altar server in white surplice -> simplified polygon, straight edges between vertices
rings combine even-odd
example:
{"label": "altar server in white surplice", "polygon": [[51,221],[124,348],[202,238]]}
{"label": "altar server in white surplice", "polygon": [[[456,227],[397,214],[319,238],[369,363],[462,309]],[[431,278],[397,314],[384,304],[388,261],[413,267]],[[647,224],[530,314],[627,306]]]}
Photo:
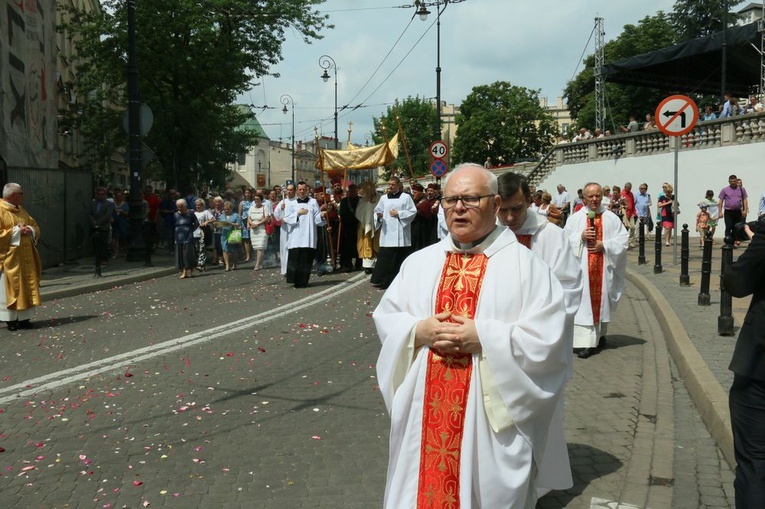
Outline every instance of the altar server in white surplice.
{"label": "altar server in white surplice", "polygon": [[[573,253],[568,240],[562,229],[551,223],[542,215],[528,212],[531,201],[530,187],[524,177],[512,172],[506,172],[498,177],[498,194],[502,200],[497,217],[500,223],[512,229],[520,243],[542,258],[550,267],[563,288],[567,315],[565,335],[568,355],[568,373],[570,378],[573,373],[573,357],[572,353],[574,318],[580,304],[583,286],[583,277],[579,262]],[[564,490],[570,488],[573,484],[564,430],[564,400],[561,396],[556,409],[556,413],[551,423],[545,453],[539,463],[539,470],[536,481],[538,495],[542,496],[551,490]]]}
{"label": "altar server in white surplice", "polygon": [[447,179],[443,199],[450,236],[408,257],[373,315],[383,346],[376,366],[381,392],[391,417],[390,454],[384,507],[388,508],[443,507],[459,504],[459,508],[533,508],[537,498],[535,479],[545,449],[551,421],[568,377],[569,353],[565,338],[566,310],[563,288],[547,264],[518,242],[511,230],[495,224],[500,202],[496,177],[478,164],[459,165]]}
{"label": "altar server in white surplice", "polygon": [[324,226],[326,212],[321,211],[315,199],[308,196],[308,185],[304,182],[299,182],[297,186],[297,196],[295,200],[287,204],[285,209],[284,222],[289,225],[288,242],[288,261],[286,279],[288,284],[294,284],[295,288],[307,287],[315,256],[317,241],[317,226]]}
{"label": "altar server in white surplice", "polygon": [[281,222],[280,229],[281,229],[279,238],[280,246],[280,267],[282,275],[286,277],[288,260],[288,250],[287,246],[289,237],[289,233],[291,229],[290,225],[284,222],[284,218],[288,204],[295,202],[295,185],[290,183],[286,187],[286,196],[274,207],[273,214],[275,220]]}
{"label": "altar server in white surplice", "polygon": [[574,251],[574,255],[579,259],[584,278],[584,285],[581,304],[575,317],[574,340],[574,350],[580,358],[587,358],[593,354],[599,346],[604,346],[607,326],[625,287],[626,254],[629,242],[629,234],[619,217],[602,206],[602,187],[596,183],[588,183],[584,189],[584,206],[576,213],[569,217],[564,230]]}
{"label": "altar server in white surplice", "polygon": [[403,192],[402,184],[398,177],[391,177],[387,193],[380,199],[375,208],[376,227],[379,231],[380,240],[378,256],[371,278],[371,283],[375,286],[385,289],[389,286],[398,272],[403,261],[411,253],[411,225],[416,216],[416,207],[411,196]]}

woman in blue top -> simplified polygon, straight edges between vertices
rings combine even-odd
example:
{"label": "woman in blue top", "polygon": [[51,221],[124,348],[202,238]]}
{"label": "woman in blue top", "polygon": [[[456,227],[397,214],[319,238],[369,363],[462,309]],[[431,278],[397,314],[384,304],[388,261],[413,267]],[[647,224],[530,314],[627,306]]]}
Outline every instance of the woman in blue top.
{"label": "woman in blue top", "polygon": [[247,220],[250,208],[253,202],[252,189],[245,189],[243,198],[238,205],[238,214],[241,222],[242,242],[244,246],[245,254],[244,263],[250,261],[251,256],[250,233],[247,227]]}
{"label": "woman in blue top", "polygon": [[174,214],[175,227],[174,228],[174,233],[176,260],[176,266],[181,272],[180,279],[192,277],[194,268],[197,263],[197,259],[196,248],[194,240],[194,231],[198,229],[199,225],[196,215],[188,210],[186,199],[177,199],[176,204],[177,210]]}
{"label": "woman in blue top", "polygon": [[233,206],[231,201],[225,201],[223,208],[223,213],[218,219],[224,223],[221,229],[221,241],[222,253],[226,272],[236,268],[236,250],[240,246],[229,244],[227,239],[230,232],[235,229],[241,229],[240,219],[237,213],[233,211]]}

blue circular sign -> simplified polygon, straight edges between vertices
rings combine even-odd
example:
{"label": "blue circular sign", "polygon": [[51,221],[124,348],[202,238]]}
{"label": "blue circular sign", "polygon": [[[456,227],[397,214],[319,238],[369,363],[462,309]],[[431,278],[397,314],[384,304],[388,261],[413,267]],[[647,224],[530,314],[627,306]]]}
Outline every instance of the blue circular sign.
{"label": "blue circular sign", "polygon": [[437,159],[432,162],[430,170],[432,174],[436,177],[441,177],[447,173],[448,169],[446,164],[443,160]]}

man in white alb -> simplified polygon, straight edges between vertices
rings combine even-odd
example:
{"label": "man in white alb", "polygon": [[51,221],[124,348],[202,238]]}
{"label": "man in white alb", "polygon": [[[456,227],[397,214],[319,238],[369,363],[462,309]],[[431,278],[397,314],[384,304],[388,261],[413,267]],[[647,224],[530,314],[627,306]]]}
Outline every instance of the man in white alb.
{"label": "man in white alb", "polygon": [[381,393],[391,417],[390,454],[384,508],[442,507],[533,508],[537,497],[535,482],[539,459],[544,456],[550,424],[568,377],[569,353],[565,338],[566,310],[563,288],[547,264],[519,243],[510,229],[494,224],[500,204],[496,176],[477,164],[459,165],[447,179],[442,200],[450,236],[409,256],[373,314],[383,346],[376,366]]}
{"label": "man in white alb", "polygon": [[380,246],[376,264],[371,277],[371,283],[383,289],[388,288],[404,260],[411,251],[411,225],[416,216],[416,207],[411,196],[403,192],[401,181],[398,177],[391,177],[387,194],[381,197],[375,208],[376,228],[380,229]]}
{"label": "man in white alb", "polygon": [[302,181],[297,184],[296,199],[288,203],[285,209],[284,222],[289,226],[288,239],[288,260],[286,278],[288,284],[294,284],[294,288],[302,288],[307,286],[309,280],[317,244],[317,226],[324,226],[326,212],[321,211],[316,200],[308,195],[309,191],[308,185]]}
{"label": "man in white alb", "polygon": [[571,216],[564,230],[576,256],[579,260],[585,282],[580,307],[575,317],[574,342],[574,349],[579,358],[586,358],[592,355],[597,348],[604,345],[607,326],[611,319],[611,313],[615,308],[622,294],[625,285],[626,255],[630,236],[618,216],[602,206],[602,187],[596,183],[588,183],[584,189],[584,206],[578,212]]}
{"label": "man in white alb", "polygon": [[[531,193],[527,182],[523,176],[512,172],[506,172],[498,177],[498,194],[502,200],[497,216],[500,223],[510,228],[521,244],[527,247],[545,261],[550,267],[563,288],[565,298],[567,318],[565,336],[568,354],[568,367],[569,379],[572,375],[573,320],[580,304],[583,285],[582,272],[578,261],[574,256],[567,238],[562,229],[551,223],[542,215],[529,212],[528,206],[531,202]],[[565,490],[573,485],[564,430],[564,400],[561,396],[551,425],[545,455],[539,460],[539,471],[536,482],[538,495],[541,496],[551,490]]]}

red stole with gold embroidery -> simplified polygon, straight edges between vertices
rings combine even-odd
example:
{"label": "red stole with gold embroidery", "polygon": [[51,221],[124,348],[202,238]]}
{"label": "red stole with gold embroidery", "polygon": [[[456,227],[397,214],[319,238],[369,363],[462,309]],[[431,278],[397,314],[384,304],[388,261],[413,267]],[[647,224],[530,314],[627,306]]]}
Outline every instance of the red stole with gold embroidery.
{"label": "red stole with gold embroidery", "polygon": [[[593,324],[597,326],[600,322],[601,305],[603,282],[604,252],[588,252],[588,271],[591,307],[593,318]],[[597,214],[594,220],[594,224],[598,241],[602,241],[603,237],[603,229],[602,214]]]}
{"label": "red stole with gold embroidery", "polygon": [[[472,354],[452,354],[444,355],[432,349],[429,352],[424,394],[421,450],[417,504],[417,509],[432,508],[459,508],[460,454],[466,407],[472,370]],[[447,310],[455,315],[474,318],[488,260],[484,254],[469,254],[447,253],[436,297],[435,315]]]}
{"label": "red stole with gold embroidery", "polygon": [[525,247],[530,249],[531,247],[531,241],[532,235],[530,234],[516,234],[516,237],[520,244],[524,245]]}

